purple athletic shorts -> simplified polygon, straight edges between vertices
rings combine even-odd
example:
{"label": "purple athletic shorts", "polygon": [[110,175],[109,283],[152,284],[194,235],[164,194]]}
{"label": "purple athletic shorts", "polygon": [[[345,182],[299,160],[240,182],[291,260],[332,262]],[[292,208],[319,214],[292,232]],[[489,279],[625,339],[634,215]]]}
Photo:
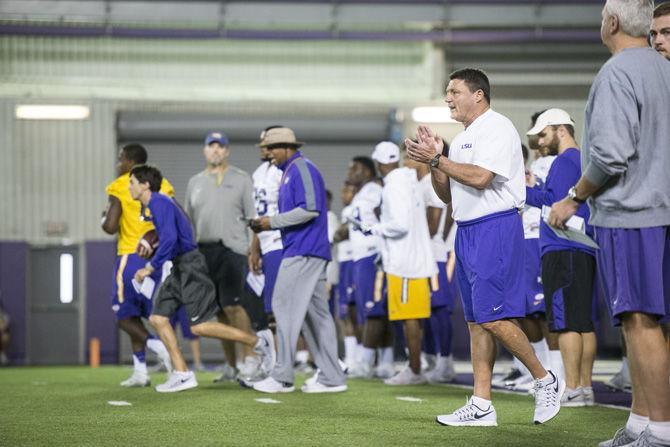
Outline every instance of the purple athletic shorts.
{"label": "purple athletic shorts", "polygon": [[173,328],[176,328],[176,325],[179,324],[182,334],[183,338],[190,340],[197,340],[199,337],[191,332],[190,327],[190,323],[186,314],[184,306],[180,306],[176,313],[173,314],[170,318],[170,323]]}
{"label": "purple athletic shorts", "polygon": [[272,296],[274,289],[280,264],[282,259],[282,249],[278,250],[274,250],[262,255],[262,269],[264,276],[264,287],[262,292],[264,303],[264,311],[268,314],[272,313]]}
{"label": "purple athletic shorts", "polygon": [[[134,253],[132,254],[117,256],[114,272],[112,298],[112,310],[115,312],[117,320],[127,319],[133,317],[139,317],[148,318],[152,310],[152,300],[136,292],[132,284],[132,280],[136,272],[146,265],[147,260]],[[160,282],[160,277],[161,273],[160,270],[152,273],[151,277],[158,285]]]}
{"label": "purple athletic shorts", "polygon": [[526,303],[524,289],[524,237],[521,217],[516,209],[511,210],[495,213],[471,220],[459,222],[456,239],[457,264],[456,269],[464,312],[465,320],[469,322],[483,323],[505,319],[526,317]]}
{"label": "purple athletic shorts", "polygon": [[438,272],[438,283],[439,287],[437,291],[432,291],[431,296],[431,308],[434,309],[446,306],[451,312],[453,308],[455,292],[455,282],[449,282],[446,269],[446,262],[437,262]]}
{"label": "purple athletic shorts", "polygon": [[639,312],[654,315],[666,322],[670,313],[670,226],[630,229],[595,227],[595,237],[600,249],[596,251],[596,264],[598,278],[610,310],[614,325],[620,325],[619,315],[626,312]]}
{"label": "purple athletic shorts", "polygon": [[355,303],[353,291],[353,281],[352,277],[353,273],[353,261],[344,261],[339,263],[338,293],[339,307],[339,315],[340,319],[346,319],[348,315],[348,306]]}
{"label": "purple athletic shorts", "polygon": [[541,277],[541,263],[539,243],[539,238],[524,239],[525,258],[524,267],[524,285],[526,301],[526,315],[531,315],[541,313],[545,313],[545,307],[543,287]]}
{"label": "purple athletic shorts", "polygon": [[353,268],[353,281],[355,285],[354,295],[356,303],[357,316],[358,324],[363,324],[367,318],[374,317],[385,317],[387,314],[387,302],[385,292],[382,296],[382,299],[378,302],[374,301],[375,282],[377,270],[374,262],[377,255],[374,255],[354,261]]}

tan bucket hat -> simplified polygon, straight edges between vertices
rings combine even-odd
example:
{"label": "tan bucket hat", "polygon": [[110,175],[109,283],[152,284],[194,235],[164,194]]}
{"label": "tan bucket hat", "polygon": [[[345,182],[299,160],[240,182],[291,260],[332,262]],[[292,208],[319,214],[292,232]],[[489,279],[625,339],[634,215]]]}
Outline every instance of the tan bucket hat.
{"label": "tan bucket hat", "polygon": [[263,132],[260,137],[260,143],[256,146],[261,147],[265,147],[282,144],[298,147],[302,146],[304,143],[296,140],[295,134],[292,129],[285,127],[276,127]]}

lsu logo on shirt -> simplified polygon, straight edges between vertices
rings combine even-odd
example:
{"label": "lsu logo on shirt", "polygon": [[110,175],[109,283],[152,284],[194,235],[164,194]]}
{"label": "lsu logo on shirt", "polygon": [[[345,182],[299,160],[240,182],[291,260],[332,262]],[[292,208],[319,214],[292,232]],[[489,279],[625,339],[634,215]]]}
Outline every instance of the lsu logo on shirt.
{"label": "lsu logo on shirt", "polygon": [[461,145],[460,149],[471,149],[472,147],[472,143],[465,143]]}

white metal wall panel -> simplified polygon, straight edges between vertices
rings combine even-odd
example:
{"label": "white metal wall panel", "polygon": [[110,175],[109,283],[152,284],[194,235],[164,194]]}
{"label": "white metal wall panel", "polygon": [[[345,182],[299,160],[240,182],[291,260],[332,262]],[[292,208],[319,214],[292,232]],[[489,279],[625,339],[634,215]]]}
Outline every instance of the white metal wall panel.
{"label": "white metal wall panel", "polygon": [[[2,200],[0,206],[0,238],[36,242],[44,242],[65,239],[81,240],[100,237],[100,214],[105,204],[104,186],[113,173],[115,153],[114,116],[112,104],[100,101],[90,102],[91,114],[90,119],[79,121],[55,121],[19,120],[14,118],[14,107],[21,101],[10,99],[0,100],[3,130],[0,151],[2,159]],[[52,237],[47,236],[48,224],[64,224],[67,230],[64,234]]]}
{"label": "white metal wall panel", "polygon": [[431,44],[422,42],[293,41],[177,40],[92,38],[9,37],[0,37],[0,96],[19,95],[74,97],[101,97],[119,99],[210,101],[314,102],[318,103],[348,101],[382,104],[430,97],[432,82],[431,70],[426,70],[436,58]]}

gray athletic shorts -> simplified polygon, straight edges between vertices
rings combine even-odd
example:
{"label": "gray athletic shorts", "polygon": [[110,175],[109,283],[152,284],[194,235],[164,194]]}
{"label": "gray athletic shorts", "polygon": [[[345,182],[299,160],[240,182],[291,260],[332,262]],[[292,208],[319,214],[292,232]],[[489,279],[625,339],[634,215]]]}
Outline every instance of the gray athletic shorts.
{"label": "gray athletic shorts", "polygon": [[184,306],[191,326],[207,321],[219,313],[220,309],[216,301],[216,294],[215,287],[209,276],[204,257],[196,248],[195,249],[173,259],[173,265],[171,273],[160,286],[153,299],[153,314],[168,317],[172,316],[178,309],[180,305]]}

